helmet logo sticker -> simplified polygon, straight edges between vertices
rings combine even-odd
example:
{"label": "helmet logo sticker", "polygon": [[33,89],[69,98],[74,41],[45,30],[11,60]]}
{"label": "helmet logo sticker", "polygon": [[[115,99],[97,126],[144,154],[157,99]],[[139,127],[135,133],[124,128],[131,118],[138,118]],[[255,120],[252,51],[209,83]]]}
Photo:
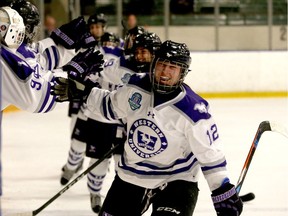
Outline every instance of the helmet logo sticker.
{"label": "helmet logo sticker", "polygon": [[128,135],[128,143],[131,148],[139,157],[144,158],[149,158],[159,154],[165,150],[168,146],[167,144],[167,140],[165,136],[158,126],[153,122],[149,120],[145,119],[137,119],[131,126]]}
{"label": "helmet logo sticker", "polygon": [[128,101],[131,109],[134,111],[140,108],[141,106],[142,96],[141,94],[136,92],[137,93],[134,93]]}

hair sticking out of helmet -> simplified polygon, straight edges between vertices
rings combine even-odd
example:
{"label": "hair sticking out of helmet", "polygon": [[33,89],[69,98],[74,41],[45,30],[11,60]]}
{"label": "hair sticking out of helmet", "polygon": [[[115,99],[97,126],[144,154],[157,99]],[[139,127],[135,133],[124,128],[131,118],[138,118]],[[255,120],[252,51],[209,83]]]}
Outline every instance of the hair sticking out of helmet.
{"label": "hair sticking out of helmet", "polygon": [[87,23],[89,27],[92,24],[94,24],[101,23],[104,29],[105,28],[107,27],[107,17],[102,13],[98,14],[96,13],[94,14],[89,17]]}
{"label": "hair sticking out of helmet", "polygon": [[25,26],[25,37],[24,42],[27,43],[31,43],[35,40],[39,33],[40,25],[40,17],[39,12],[36,6],[31,3],[31,2],[23,0],[15,0],[11,5],[12,8],[18,12],[23,19]]}
{"label": "hair sticking out of helmet", "polygon": [[22,18],[17,11],[9,7],[1,7],[0,10],[0,37],[1,43],[2,43],[10,48],[18,48],[22,43],[24,39],[25,33],[25,26]]}
{"label": "hair sticking out of helmet", "polygon": [[166,94],[175,91],[183,83],[184,79],[189,71],[189,69],[191,62],[190,51],[185,43],[179,43],[169,40],[164,42],[156,52],[150,70],[150,75],[153,87],[154,90],[160,93]]}

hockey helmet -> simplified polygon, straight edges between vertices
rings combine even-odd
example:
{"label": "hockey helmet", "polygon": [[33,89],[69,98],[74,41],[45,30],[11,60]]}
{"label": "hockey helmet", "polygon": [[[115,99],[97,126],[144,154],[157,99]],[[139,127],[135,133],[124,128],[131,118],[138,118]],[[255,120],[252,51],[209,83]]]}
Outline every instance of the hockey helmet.
{"label": "hockey helmet", "polygon": [[18,48],[22,43],[24,39],[25,33],[25,26],[22,18],[17,11],[13,9],[10,7],[1,7],[0,10],[0,39],[3,44],[11,48]]}
{"label": "hockey helmet", "polygon": [[[161,44],[160,48],[156,51],[155,56],[152,62],[150,70],[150,75],[154,90],[160,93],[164,93],[164,94],[172,92],[175,90],[183,83],[184,79],[189,71],[189,69],[191,62],[190,51],[185,43],[179,43],[171,41],[172,40],[168,40]],[[180,75],[177,82],[173,83],[172,85],[167,82],[169,78],[164,77],[157,80],[155,75],[156,69],[158,63],[162,65],[174,65],[180,68]]]}
{"label": "hockey helmet", "polygon": [[111,32],[106,32],[102,35],[101,40],[102,47],[103,46],[118,46],[120,42],[120,38],[115,34]]}
{"label": "hockey helmet", "polygon": [[142,27],[140,26],[137,26],[129,30],[128,31],[126,35],[125,34],[124,49],[125,55],[131,55],[133,51],[132,49],[135,38],[137,35],[142,34],[147,31]]}
{"label": "hockey helmet", "polygon": [[24,41],[27,43],[32,43],[36,38],[39,32],[40,26],[40,16],[37,7],[28,1],[22,0],[15,0],[11,5],[11,7],[15,10],[22,16],[25,26],[25,37]]}
{"label": "hockey helmet", "polygon": [[96,13],[94,14],[89,17],[87,23],[89,27],[91,24],[95,24],[100,23],[102,24],[103,28],[106,28],[107,22],[107,17],[102,13],[98,14]]}

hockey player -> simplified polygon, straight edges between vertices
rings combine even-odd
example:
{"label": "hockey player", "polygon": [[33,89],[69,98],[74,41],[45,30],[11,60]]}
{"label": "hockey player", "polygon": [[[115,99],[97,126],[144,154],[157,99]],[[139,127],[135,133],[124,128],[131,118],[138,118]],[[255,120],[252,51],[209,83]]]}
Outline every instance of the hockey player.
{"label": "hockey player", "polygon": [[189,50],[186,45],[167,40],[163,43],[153,59],[149,75],[144,73],[132,75],[127,85],[112,92],[97,88],[86,88],[82,91],[70,85],[70,96],[82,94],[86,100],[87,107],[91,112],[100,113],[108,119],[127,118],[127,137],[122,157],[118,165],[118,171],[106,197],[99,215],[110,215],[117,216],[128,215],[141,216],[152,203],[152,215],[175,215],[192,216],[196,204],[198,195],[198,188],[197,184],[201,169],[211,191],[211,196],[217,216],[238,216],[242,213],[243,204],[236,191],[235,186],[231,184],[227,173],[225,156],[221,148],[219,133],[217,126],[210,112],[208,102],[195,93],[188,85],[184,84],[184,79],[189,70],[191,59]]}
{"label": "hockey player", "polygon": [[13,9],[9,7],[2,7],[0,11],[1,15],[1,19],[0,23],[1,29],[1,37],[2,49],[1,53],[2,75],[2,97],[1,110],[2,110],[9,105],[14,105],[21,109],[31,112],[35,112],[38,113],[51,111],[55,105],[55,98],[49,94],[51,86],[50,81],[52,81],[53,77],[52,73],[45,73],[45,79],[41,73],[41,66],[36,64],[33,65],[24,57],[17,52],[18,47],[22,44],[25,36],[25,28],[22,17]]}
{"label": "hockey player", "polygon": [[[81,163],[84,154],[92,159],[90,165],[103,156],[112,146],[114,144],[123,142],[123,133],[124,129],[122,123],[105,119],[100,115],[93,114],[86,109],[85,106],[79,111],[76,123],[72,137],[71,147],[69,151],[68,159],[61,178],[61,183],[67,183],[72,177]],[[120,84],[126,83],[133,72],[125,67],[123,52],[124,51],[117,46],[117,40],[114,34],[106,32],[101,39],[102,43],[101,50],[105,51],[104,59],[106,61],[104,65],[105,69],[105,73],[100,73],[100,80],[98,80],[101,84],[102,88],[110,91],[115,89]],[[98,213],[101,206],[101,198],[100,193],[104,179],[109,167],[109,158],[93,169],[87,176],[88,180],[88,187],[91,197],[91,207],[94,212]],[[161,42],[158,36],[152,33],[147,33],[143,39],[138,42],[136,46],[148,48],[151,52],[152,57],[155,48],[160,46]],[[116,164],[119,157],[119,155],[124,151],[119,147],[114,158]],[[142,60],[138,62],[134,60],[134,64],[143,64]],[[73,171],[68,170],[69,167],[74,167]]]}
{"label": "hockey player", "polygon": [[[55,105],[55,98],[50,95],[51,82],[54,80],[54,74],[51,70],[61,66],[68,62],[71,59],[72,55],[67,55],[70,51],[64,47],[56,46],[55,41],[59,41],[60,39],[54,35],[53,39],[49,38],[38,43],[37,44],[37,49],[31,47],[37,35],[40,22],[38,9],[34,5],[26,1],[20,0],[12,3],[11,6],[14,8],[6,7],[3,9],[1,14],[6,18],[1,24],[1,31],[3,48],[1,53],[2,73],[2,97],[1,110],[2,110],[9,105],[12,104],[23,110],[39,113],[51,111]],[[8,19],[9,23],[4,23],[8,16],[12,16],[12,12],[22,13],[20,17],[24,22],[24,33],[20,34],[21,28],[23,28],[13,24],[13,18],[9,17]],[[11,38],[15,38],[19,39],[21,34],[22,42],[12,45],[7,43],[7,41],[11,42]],[[82,24],[76,20],[79,27]],[[74,44],[76,44],[76,40],[73,40]],[[86,25],[84,21],[84,30]]]}
{"label": "hockey player", "polygon": [[[70,114],[72,118],[72,123],[76,123],[72,127],[71,145],[69,150],[67,162],[63,167],[60,182],[63,185],[67,184],[74,174],[82,168],[84,154],[91,158],[90,165],[100,158],[110,149],[115,140],[118,121],[109,121],[102,117],[85,111],[85,108],[79,100],[70,102]],[[90,31],[90,32],[98,43],[94,48],[101,51],[104,55],[104,59],[108,60],[119,58],[123,53],[122,49],[119,48],[116,42],[116,36],[105,32],[107,20],[104,14],[93,14],[88,18],[87,25]],[[104,161],[97,167],[89,172],[87,176],[87,184],[90,195],[91,209],[96,213],[100,212],[101,204],[101,197],[100,193],[104,179],[108,170],[110,162],[110,158]],[[109,90],[113,89],[113,85],[107,83],[107,85],[103,84],[102,87]],[[89,79],[93,79],[90,76]],[[80,106],[82,107],[80,111]]]}

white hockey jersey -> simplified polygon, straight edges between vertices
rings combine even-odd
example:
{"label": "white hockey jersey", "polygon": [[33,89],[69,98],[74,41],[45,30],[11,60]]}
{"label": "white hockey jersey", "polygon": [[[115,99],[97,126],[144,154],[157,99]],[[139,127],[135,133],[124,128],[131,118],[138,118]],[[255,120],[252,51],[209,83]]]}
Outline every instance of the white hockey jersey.
{"label": "white hockey jersey", "polygon": [[1,110],[5,109],[8,105],[14,105],[23,110],[36,113],[41,113],[51,111],[56,105],[54,96],[50,95],[51,82],[53,82],[56,71],[57,71],[57,76],[66,76],[66,73],[61,70],[55,70],[55,69],[59,68],[68,62],[75,54],[75,50],[68,50],[61,46],[57,46],[51,38],[47,38],[38,42],[31,47],[23,43],[17,50],[8,48],[3,46],[1,54],[2,74],[2,83],[1,81],[2,97]]}
{"label": "white hockey jersey", "polygon": [[[101,86],[101,88],[107,90],[112,91],[116,89],[121,85],[126,84],[130,78],[131,74],[135,73],[134,72],[130,70],[123,65],[123,59],[121,55],[122,53],[119,52],[119,48],[117,48],[101,47],[100,49],[104,56],[104,67],[100,74],[92,75],[91,74],[90,79],[98,82]],[[96,113],[92,113],[87,109],[82,109],[82,110],[86,116],[90,118],[101,122],[108,123],[119,123],[119,121],[117,120],[109,120],[105,118],[100,114]]]}
{"label": "white hockey jersey", "polygon": [[87,106],[90,111],[96,113],[100,113],[108,119],[114,119],[123,118],[127,119],[127,138],[122,157],[118,165],[118,176],[125,181],[147,188],[155,188],[173,180],[184,180],[194,182],[198,181],[200,167],[205,177],[211,190],[211,191],[221,186],[222,182],[227,179],[226,160],[224,155],[219,146],[219,137],[216,124],[209,112],[209,107],[208,102],[203,99],[191,90],[187,85],[183,84],[180,91],[165,95],[160,95],[153,92],[148,74],[136,74],[131,76],[129,83],[120,88],[116,91],[109,92],[102,89],[93,88],[87,100]]}

